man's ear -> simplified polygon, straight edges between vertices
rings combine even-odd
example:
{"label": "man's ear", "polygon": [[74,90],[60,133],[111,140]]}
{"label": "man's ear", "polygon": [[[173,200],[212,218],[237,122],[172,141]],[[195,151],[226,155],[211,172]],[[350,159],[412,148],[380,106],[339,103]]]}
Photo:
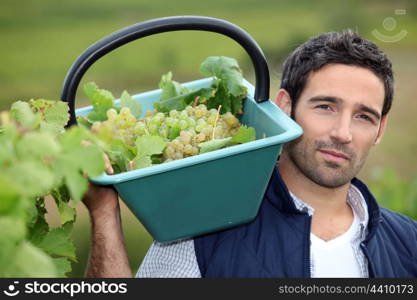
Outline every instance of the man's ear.
{"label": "man's ear", "polygon": [[379,129],[378,134],[374,143],[374,145],[375,145],[379,144],[385,132],[386,127],[388,119],[388,115],[387,114],[383,116],[382,116]]}
{"label": "man's ear", "polygon": [[289,116],[291,116],[291,111],[292,103],[291,98],[288,92],[284,89],[279,89],[279,91],[277,93],[275,100],[275,104],[279,107]]}

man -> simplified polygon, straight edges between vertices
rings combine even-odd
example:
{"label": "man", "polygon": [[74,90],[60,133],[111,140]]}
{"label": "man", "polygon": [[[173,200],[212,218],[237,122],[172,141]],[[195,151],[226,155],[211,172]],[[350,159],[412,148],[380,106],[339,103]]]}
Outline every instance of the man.
{"label": "man", "polygon": [[[272,175],[257,217],[250,223],[191,239],[167,243],[153,243],[137,273],[137,277],[417,277],[417,223],[409,218],[380,207],[362,182],[355,178],[365,162],[370,149],[380,142],[385,130],[393,96],[393,75],[390,61],[374,44],[355,33],[348,31],[340,33],[328,33],[312,39],[296,49],[285,62],[281,85],[276,97],[276,104],[304,128],[304,134],[296,140],[285,144],[277,165]],[[92,216],[93,232],[93,247],[87,274],[91,276],[131,276],[122,237],[116,193],[93,186],[85,200]]]}

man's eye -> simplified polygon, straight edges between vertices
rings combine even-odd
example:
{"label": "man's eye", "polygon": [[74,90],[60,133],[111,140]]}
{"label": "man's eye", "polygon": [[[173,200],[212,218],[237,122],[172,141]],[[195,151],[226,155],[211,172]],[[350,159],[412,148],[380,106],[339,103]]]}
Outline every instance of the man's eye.
{"label": "man's eye", "polygon": [[363,114],[359,115],[359,118],[364,120],[367,121],[372,122],[373,124],[373,119],[367,115],[366,114]]}
{"label": "man's eye", "polygon": [[329,105],[325,104],[320,104],[322,105],[317,105],[316,108],[324,110],[331,110],[331,107]]}

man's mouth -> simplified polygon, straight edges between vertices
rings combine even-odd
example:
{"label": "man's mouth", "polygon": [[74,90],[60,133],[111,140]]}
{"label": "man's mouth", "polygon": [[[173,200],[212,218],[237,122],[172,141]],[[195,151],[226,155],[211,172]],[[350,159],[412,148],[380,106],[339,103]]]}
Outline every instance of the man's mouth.
{"label": "man's mouth", "polygon": [[345,153],[344,155],[344,153],[332,150],[326,150],[320,149],[322,150],[317,150],[322,154],[325,159],[330,160],[336,162],[342,162],[350,159],[349,158]]}

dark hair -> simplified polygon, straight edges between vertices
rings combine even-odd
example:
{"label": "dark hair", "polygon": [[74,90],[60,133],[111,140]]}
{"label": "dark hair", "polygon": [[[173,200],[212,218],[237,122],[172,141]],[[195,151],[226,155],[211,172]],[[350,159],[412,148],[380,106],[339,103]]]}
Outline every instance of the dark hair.
{"label": "dark hair", "polygon": [[305,86],[308,76],[312,71],[316,71],[328,64],[336,63],[350,65],[360,66],[369,69],[383,81],[385,90],[385,96],[382,112],[382,116],[388,113],[391,107],[393,96],[393,84],[394,80],[391,62],[383,52],[373,43],[363,38],[356,33],[349,30],[341,32],[329,32],[313,38],[296,48],[289,56],[284,63],[281,85],[281,88],[286,89],[292,100],[292,114],[294,114],[296,103]]}

